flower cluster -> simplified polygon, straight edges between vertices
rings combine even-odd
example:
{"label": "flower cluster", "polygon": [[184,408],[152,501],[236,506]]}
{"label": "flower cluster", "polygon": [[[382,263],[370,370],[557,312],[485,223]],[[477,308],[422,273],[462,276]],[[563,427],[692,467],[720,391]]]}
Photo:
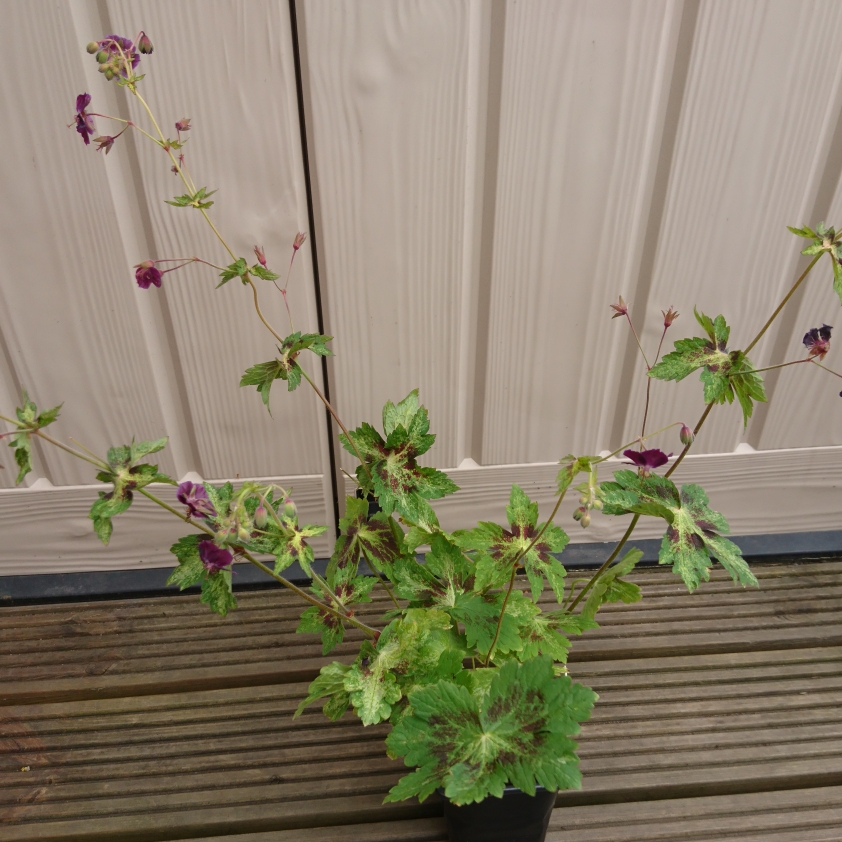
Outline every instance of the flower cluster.
{"label": "flower cluster", "polygon": [[94,54],[99,65],[99,71],[104,74],[108,82],[116,77],[126,79],[129,75],[129,70],[134,71],[140,61],[140,54],[149,54],[153,52],[153,46],[147,35],[142,30],[134,42],[127,38],[112,34],[99,41],[93,41],[87,45],[87,53]]}

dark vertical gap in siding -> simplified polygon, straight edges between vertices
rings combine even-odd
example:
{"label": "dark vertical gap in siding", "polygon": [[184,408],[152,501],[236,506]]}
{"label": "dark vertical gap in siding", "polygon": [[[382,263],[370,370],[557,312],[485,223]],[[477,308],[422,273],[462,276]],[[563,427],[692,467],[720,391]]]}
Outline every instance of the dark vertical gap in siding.
{"label": "dark vertical gap in siding", "polygon": [[[297,11],[295,0],[289,0],[289,8],[298,111],[301,147],[308,215],[308,219],[318,330],[320,334],[325,334],[325,324],[323,298],[321,286],[318,256],[318,237],[316,223],[310,162],[309,158],[305,112],[304,87]],[[333,421],[329,411],[325,408],[325,420],[327,431],[334,521],[337,535],[339,534],[339,505],[340,493]],[[320,357],[325,398],[330,402],[331,396],[327,358]]]}
{"label": "dark vertical gap in siding", "polygon": [[[684,0],[670,88],[648,218],[634,298],[630,303],[630,312],[637,331],[642,330],[642,321],[646,313],[671,172],[679,123],[682,110],[700,4],[700,0]],[[626,414],[630,399],[634,368],[638,352],[634,338],[629,330],[618,392],[615,415],[610,442],[622,442],[627,419]]]}
{"label": "dark vertical gap in siding", "polygon": [[474,382],[473,418],[470,456],[479,464],[484,464],[484,438],[487,367],[487,359],[489,346],[490,312],[497,185],[504,49],[506,17],[506,0],[492,0],[488,68],[488,84],[484,168],[483,206],[480,239],[480,260]]}

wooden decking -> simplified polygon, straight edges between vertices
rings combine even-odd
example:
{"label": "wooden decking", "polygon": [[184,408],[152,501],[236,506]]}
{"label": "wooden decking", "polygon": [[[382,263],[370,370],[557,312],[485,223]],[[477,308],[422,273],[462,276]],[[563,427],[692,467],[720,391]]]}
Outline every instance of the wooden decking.
{"label": "wooden decking", "polygon": [[[239,610],[224,621],[212,615],[193,596],[0,608],[0,838],[5,842],[88,842],[199,839],[209,842],[265,842],[363,840],[374,842],[432,842],[446,839],[437,801],[382,805],[383,795],[404,770],[383,753],[384,726],[363,728],[350,716],[333,725],[315,708],[293,723],[292,714],[308,682],[324,661],[313,638],[294,634],[298,605],[283,591],[242,593]],[[692,596],[669,573],[656,569],[638,572],[645,600],[634,606],[608,606],[600,616],[601,627],[575,642],[570,673],[599,692],[600,700],[580,739],[584,789],[560,794],[548,838],[552,842],[641,842],[645,841],[838,842],[842,837],[842,561],[759,566],[760,591],[743,591],[720,574]],[[349,658],[354,646],[345,643],[335,656]]]}

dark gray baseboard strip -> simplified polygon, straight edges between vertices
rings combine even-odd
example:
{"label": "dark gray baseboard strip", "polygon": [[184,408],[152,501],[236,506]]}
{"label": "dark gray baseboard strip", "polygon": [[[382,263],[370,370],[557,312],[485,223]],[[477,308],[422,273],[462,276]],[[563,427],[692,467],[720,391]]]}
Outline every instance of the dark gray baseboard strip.
{"label": "dark gray baseboard strip", "polygon": [[[165,585],[171,569],[155,568],[94,572],[0,576],[0,606],[122,598],[136,598],[179,593],[178,589]],[[745,536],[737,536],[733,538],[750,562],[806,561],[842,557],[842,530],[831,531]],[[561,557],[567,568],[596,568],[604,562],[613,547],[614,543],[570,544]],[[237,564],[234,569],[234,589],[241,590],[280,587],[274,580],[250,564]],[[657,564],[660,538],[629,542],[644,552],[643,564]],[[309,578],[296,565],[283,574],[297,584],[307,583]],[[314,565],[317,572],[324,575],[327,559],[318,559]],[[371,575],[364,563],[359,570],[362,575]]]}

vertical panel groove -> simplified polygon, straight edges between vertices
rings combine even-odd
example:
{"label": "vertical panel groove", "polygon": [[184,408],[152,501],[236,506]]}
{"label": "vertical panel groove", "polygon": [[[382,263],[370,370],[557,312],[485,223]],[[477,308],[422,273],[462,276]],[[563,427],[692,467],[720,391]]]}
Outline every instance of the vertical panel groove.
{"label": "vertical panel groove", "polygon": [[473,404],[473,425],[470,456],[479,464],[483,464],[483,444],[486,395],[487,365],[491,304],[491,287],[496,217],[497,186],[506,14],[506,0],[492,0],[488,68],[482,218],[480,238],[480,266],[479,270]]}
{"label": "vertical panel groove", "polygon": [[[700,0],[684,0],[669,95],[663,126],[659,156],[649,209],[646,231],[635,290],[635,294],[631,309],[632,319],[639,334],[642,329],[642,322],[647,313],[652,278],[661,230],[681,111],[683,103],[700,4]],[[624,351],[622,372],[619,382],[615,415],[610,442],[620,444],[627,426],[631,391],[635,383],[634,372],[638,351],[634,337],[629,330]]]}
{"label": "vertical panel groove", "polygon": [[[319,236],[316,229],[310,161],[308,147],[305,103],[301,55],[301,40],[299,36],[296,0],[289,0],[290,25],[293,51],[301,149],[305,187],[312,262],[312,271],[318,329],[320,334],[325,334],[325,322],[320,279],[318,251]],[[325,407],[324,414],[326,427],[334,521],[337,534],[339,530],[339,500],[340,496],[335,448],[334,423],[329,411]],[[320,360],[325,398],[330,402],[331,396],[329,371],[326,357],[322,356]]]}

